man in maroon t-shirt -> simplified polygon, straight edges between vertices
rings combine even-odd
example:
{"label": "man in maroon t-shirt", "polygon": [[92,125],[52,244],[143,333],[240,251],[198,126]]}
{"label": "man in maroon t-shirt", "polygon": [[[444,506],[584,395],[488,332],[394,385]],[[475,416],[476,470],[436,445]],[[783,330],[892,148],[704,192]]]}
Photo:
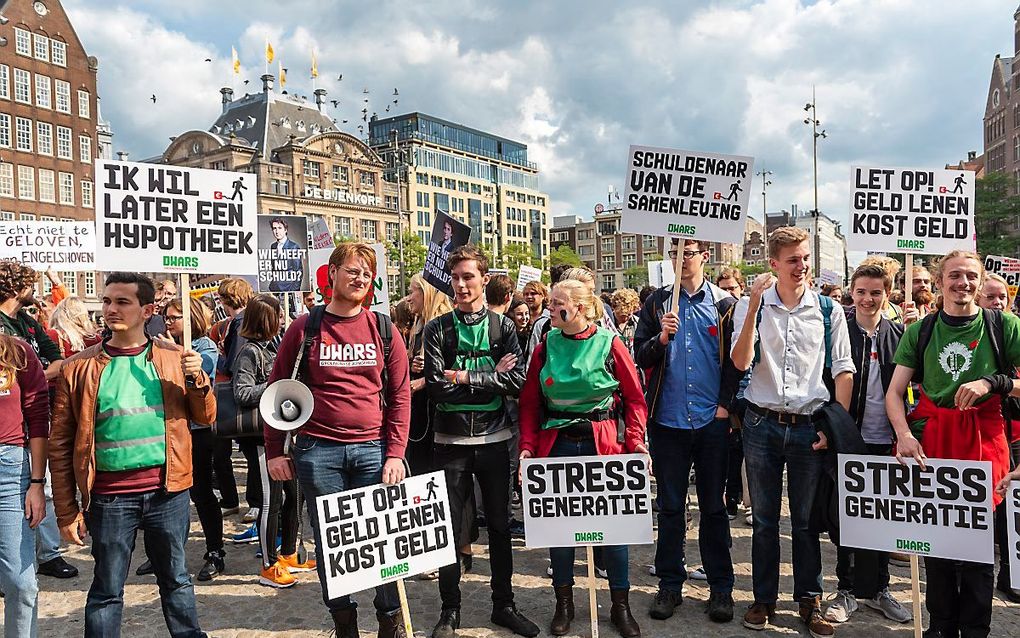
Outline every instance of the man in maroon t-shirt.
{"label": "man in maroon t-shirt", "polygon": [[[373,284],[377,265],[373,248],[363,243],[343,243],[334,250],[329,261],[329,275],[334,293],[322,316],[319,332],[306,353],[302,379],[315,396],[313,414],[294,439],[289,458],[284,455],[285,433],[265,426],[267,467],[273,480],[288,480],[296,474],[307,500],[317,548],[317,570],[325,603],[332,615],[337,638],[358,638],[356,605],[349,596],[329,599],[315,497],[380,483],[397,484],[405,477],[404,456],[409,431],[410,403],[409,364],[405,346],[399,334],[393,329],[390,351],[387,357],[375,313],[365,310],[362,305]],[[380,638],[403,636],[404,628],[395,582],[376,587],[375,603]],[[294,321],[285,334],[279,348],[269,383],[291,376],[309,317],[307,313]]]}

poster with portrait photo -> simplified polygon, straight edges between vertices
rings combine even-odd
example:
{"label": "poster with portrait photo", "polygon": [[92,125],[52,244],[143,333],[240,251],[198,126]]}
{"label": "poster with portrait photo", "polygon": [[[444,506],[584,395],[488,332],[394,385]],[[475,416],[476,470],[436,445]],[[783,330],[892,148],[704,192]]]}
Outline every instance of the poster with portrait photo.
{"label": "poster with portrait photo", "polygon": [[471,228],[441,211],[436,211],[434,223],[423,270],[423,278],[429,283],[452,298],[453,296],[452,280],[447,261],[450,253],[455,249],[469,243]]}
{"label": "poster with portrait photo", "polygon": [[308,271],[308,243],[307,220],[304,216],[281,215],[258,215],[258,292],[298,292],[311,290]]}

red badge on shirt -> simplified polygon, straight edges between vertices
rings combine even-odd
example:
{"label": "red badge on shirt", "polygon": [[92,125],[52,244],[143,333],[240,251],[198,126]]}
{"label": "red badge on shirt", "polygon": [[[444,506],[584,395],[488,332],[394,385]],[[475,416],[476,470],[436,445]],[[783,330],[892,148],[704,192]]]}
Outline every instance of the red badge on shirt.
{"label": "red badge on shirt", "polygon": [[978,345],[979,341],[977,339],[968,344],[968,346],[970,350],[975,350]]}
{"label": "red badge on shirt", "polygon": [[552,378],[553,377],[547,377],[545,381],[545,385],[548,386],[552,386],[554,382]]}
{"label": "red badge on shirt", "polygon": [[718,335],[718,329],[716,325],[712,325],[708,327],[708,333],[712,336],[714,337]]}

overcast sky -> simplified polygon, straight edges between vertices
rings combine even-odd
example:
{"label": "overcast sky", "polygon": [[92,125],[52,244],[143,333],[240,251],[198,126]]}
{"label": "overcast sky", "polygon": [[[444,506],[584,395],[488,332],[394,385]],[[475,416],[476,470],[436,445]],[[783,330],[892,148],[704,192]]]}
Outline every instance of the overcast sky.
{"label": "overcast sky", "polygon": [[[384,116],[418,110],[529,144],[529,159],[538,163],[553,213],[588,216],[612,183],[622,192],[627,146],[641,144],[755,156],[755,168],[772,170],[767,208],[812,207],[811,129],[802,122],[813,84],[817,87],[818,116],[829,137],[819,144],[820,209],[846,221],[851,164],[938,168],[982,149],[982,119],[994,55],[1012,53],[1012,16],[1017,0],[907,0],[613,1],[437,0],[430,2],[291,0],[133,0],[64,0],[88,53],[99,58],[99,85],[103,114],[113,124],[115,147],[138,159],[162,153],[173,134],[210,127],[220,110],[219,88],[230,84],[231,45],[237,48],[243,65],[237,92],[259,91],[267,36],[288,71],[288,90],[311,96],[309,69],[312,48],[318,51],[319,85],[342,103],[329,115],[351,121],[341,127],[357,136],[363,88],[370,89],[370,108]],[[751,211],[761,216],[760,178],[751,196]],[[400,90],[400,103],[385,114],[394,87]]]}

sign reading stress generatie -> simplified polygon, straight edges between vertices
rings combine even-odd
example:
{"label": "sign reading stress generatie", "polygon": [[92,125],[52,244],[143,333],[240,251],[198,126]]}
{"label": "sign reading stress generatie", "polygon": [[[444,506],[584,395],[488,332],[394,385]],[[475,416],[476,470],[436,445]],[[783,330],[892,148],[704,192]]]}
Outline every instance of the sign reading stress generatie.
{"label": "sign reading stress generatie", "polygon": [[237,275],[258,275],[257,250],[257,190],[255,174],[99,159],[96,163],[96,268],[105,271],[128,269],[145,272],[219,272]]}

